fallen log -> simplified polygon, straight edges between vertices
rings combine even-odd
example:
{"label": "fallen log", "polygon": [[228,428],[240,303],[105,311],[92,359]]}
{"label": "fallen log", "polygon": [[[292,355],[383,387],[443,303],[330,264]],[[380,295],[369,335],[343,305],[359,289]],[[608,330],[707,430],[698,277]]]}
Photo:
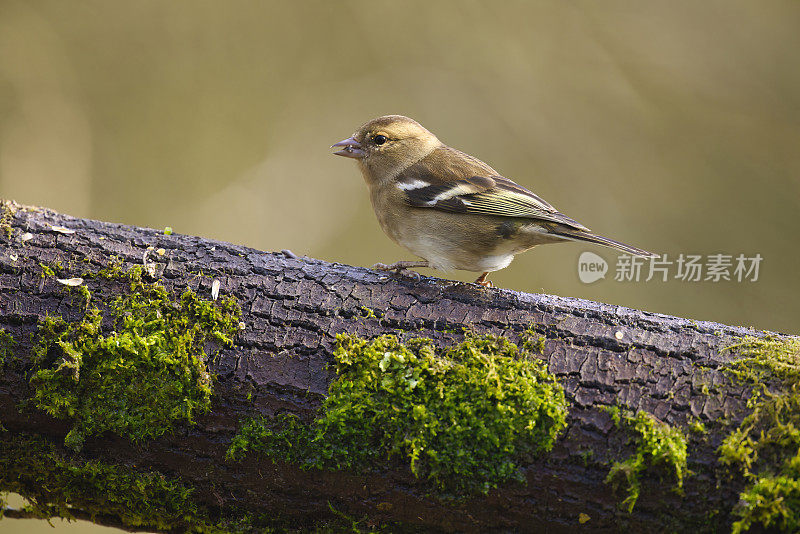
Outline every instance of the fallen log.
{"label": "fallen log", "polygon": [[[0,210],[0,442],[0,490],[20,493],[35,504],[27,510],[8,510],[9,516],[74,516],[129,529],[168,531],[337,528],[398,531],[611,532],[747,530],[751,524],[791,530],[797,489],[757,485],[792,478],[790,461],[797,449],[762,413],[772,413],[776,422],[794,421],[794,352],[788,341],[746,329],[678,318],[578,299],[494,289],[427,277],[416,280],[284,253],[270,253],[197,237],[78,218],[4,201]],[[439,388],[438,399],[461,395],[445,415],[441,404],[418,401],[423,382]],[[385,384],[401,376],[406,389],[397,394]],[[783,398],[785,410],[755,401]],[[427,423],[412,431],[408,425],[416,418]],[[380,442],[400,433],[399,442]],[[368,368],[372,382],[360,382]],[[354,391],[368,400],[358,405]]]}

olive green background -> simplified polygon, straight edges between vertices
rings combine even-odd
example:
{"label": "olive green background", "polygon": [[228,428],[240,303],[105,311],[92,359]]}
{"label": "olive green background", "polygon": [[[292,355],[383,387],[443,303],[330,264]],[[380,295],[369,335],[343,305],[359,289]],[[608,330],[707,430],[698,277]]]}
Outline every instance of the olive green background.
{"label": "olive green background", "polygon": [[[416,118],[445,142],[481,158],[597,232],[663,254],[762,254],[759,282],[614,282],[615,252],[576,243],[542,247],[522,255],[492,278],[499,287],[580,297],[688,317],[795,333],[800,316],[797,236],[800,201],[800,4],[796,2],[692,1],[448,2],[64,1],[0,0],[0,196],[77,215],[216,238],[267,250],[291,249],[298,254],[363,266],[413,257],[382,235],[371,210],[363,181],[352,161],[332,156],[328,147],[374,116],[397,112]],[[610,262],[608,278],[586,286],[577,277],[577,257],[588,249]],[[455,272],[441,276],[471,281],[475,274]],[[0,521],[0,532],[13,532],[18,522]]]}

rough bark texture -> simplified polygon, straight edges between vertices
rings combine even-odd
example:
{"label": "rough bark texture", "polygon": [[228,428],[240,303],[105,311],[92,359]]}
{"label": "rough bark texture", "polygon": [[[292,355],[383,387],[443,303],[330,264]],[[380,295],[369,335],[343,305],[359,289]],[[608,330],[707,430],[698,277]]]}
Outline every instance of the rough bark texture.
{"label": "rough bark texture", "polygon": [[[180,290],[189,286],[208,299],[213,278],[221,281],[220,295],[234,295],[242,306],[245,329],[211,366],[217,378],[211,413],[165,437],[138,445],[108,433],[88,440],[81,455],[109,462],[164,472],[196,487],[199,501],[221,513],[239,509],[278,515],[301,527],[331,516],[331,507],[354,518],[368,517],[371,524],[393,521],[421,531],[653,531],[727,528],[742,482],[720,470],[716,452],[722,436],[713,430],[719,418],[741,419],[747,393],[724,376],[718,368],[732,357],[719,350],[751,331],[570,298],[493,289],[425,277],[419,281],[388,276],[367,269],[262,251],[196,237],[75,218],[43,209],[7,206],[5,222],[11,229],[0,236],[0,326],[19,340],[17,357],[30,358],[31,338],[41,317],[49,313],[75,319],[80,313],[61,284],[43,274],[39,263],[63,265],[62,278],[105,267],[113,255],[130,265],[153,264],[166,287]],[[240,463],[225,461],[224,454],[243,417],[287,411],[310,417],[319,406],[334,375],[329,367],[336,334],[349,333],[368,338],[382,334],[404,332],[429,337],[442,346],[461,340],[461,327],[516,338],[528,326],[547,338],[543,356],[565,388],[571,405],[567,428],[553,450],[525,468],[527,484],[509,483],[485,496],[458,503],[444,503],[426,496],[409,472],[389,468],[370,473],[301,470],[292,465],[251,456]],[[648,412],[668,424],[683,426],[692,417],[704,422],[712,430],[707,436],[689,436],[690,470],[682,496],[673,491],[669,479],[645,475],[640,498],[631,515],[618,507],[625,494],[604,482],[611,463],[630,454],[629,434],[616,428],[602,407],[618,404]],[[20,409],[20,402],[32,395],[27,376],[7,370],[0,378],[0,419],[9,433],[27,432],[46,436],[60,444],[70,425],[34,409]],[[98,279],[99,290],[111,294],[120,286]],[[364,307],[382,311],[383,317],[365,317]],[[720,385],[722,394],[707,395],[707,385]],[[53,229],[55,225],[75,230],[68,235]],[[591,518],[580,524],[579,513]]]}

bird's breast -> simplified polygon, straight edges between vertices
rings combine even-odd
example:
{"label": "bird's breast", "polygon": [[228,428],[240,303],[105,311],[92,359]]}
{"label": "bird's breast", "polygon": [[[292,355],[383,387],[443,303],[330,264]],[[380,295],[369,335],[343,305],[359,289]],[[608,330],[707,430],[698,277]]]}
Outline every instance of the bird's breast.
{"label": "bird's breast", "polygon": [[511,229],[494,224],[494,220],[478,215],[450,213],[434,209],[409,206],[402,198],[392,198],[394,191],[374,192],[371,196],[373,207],[380,225],[388,237],[414,254],[428,261],[433,268],[444,270],[456,269],[477,272],[495,271],[507,267],[522,247],[511,238]]}

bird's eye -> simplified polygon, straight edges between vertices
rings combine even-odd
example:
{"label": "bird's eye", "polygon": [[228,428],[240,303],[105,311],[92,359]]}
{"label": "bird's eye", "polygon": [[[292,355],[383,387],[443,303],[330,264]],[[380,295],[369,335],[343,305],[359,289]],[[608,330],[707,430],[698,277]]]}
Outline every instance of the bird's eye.
{"label": "bird's eye", "polygon": [[378,145],[382,145],[387,141],[387,137],[383,135],[377,135],[373,137],[373,140],[374,144]]}

